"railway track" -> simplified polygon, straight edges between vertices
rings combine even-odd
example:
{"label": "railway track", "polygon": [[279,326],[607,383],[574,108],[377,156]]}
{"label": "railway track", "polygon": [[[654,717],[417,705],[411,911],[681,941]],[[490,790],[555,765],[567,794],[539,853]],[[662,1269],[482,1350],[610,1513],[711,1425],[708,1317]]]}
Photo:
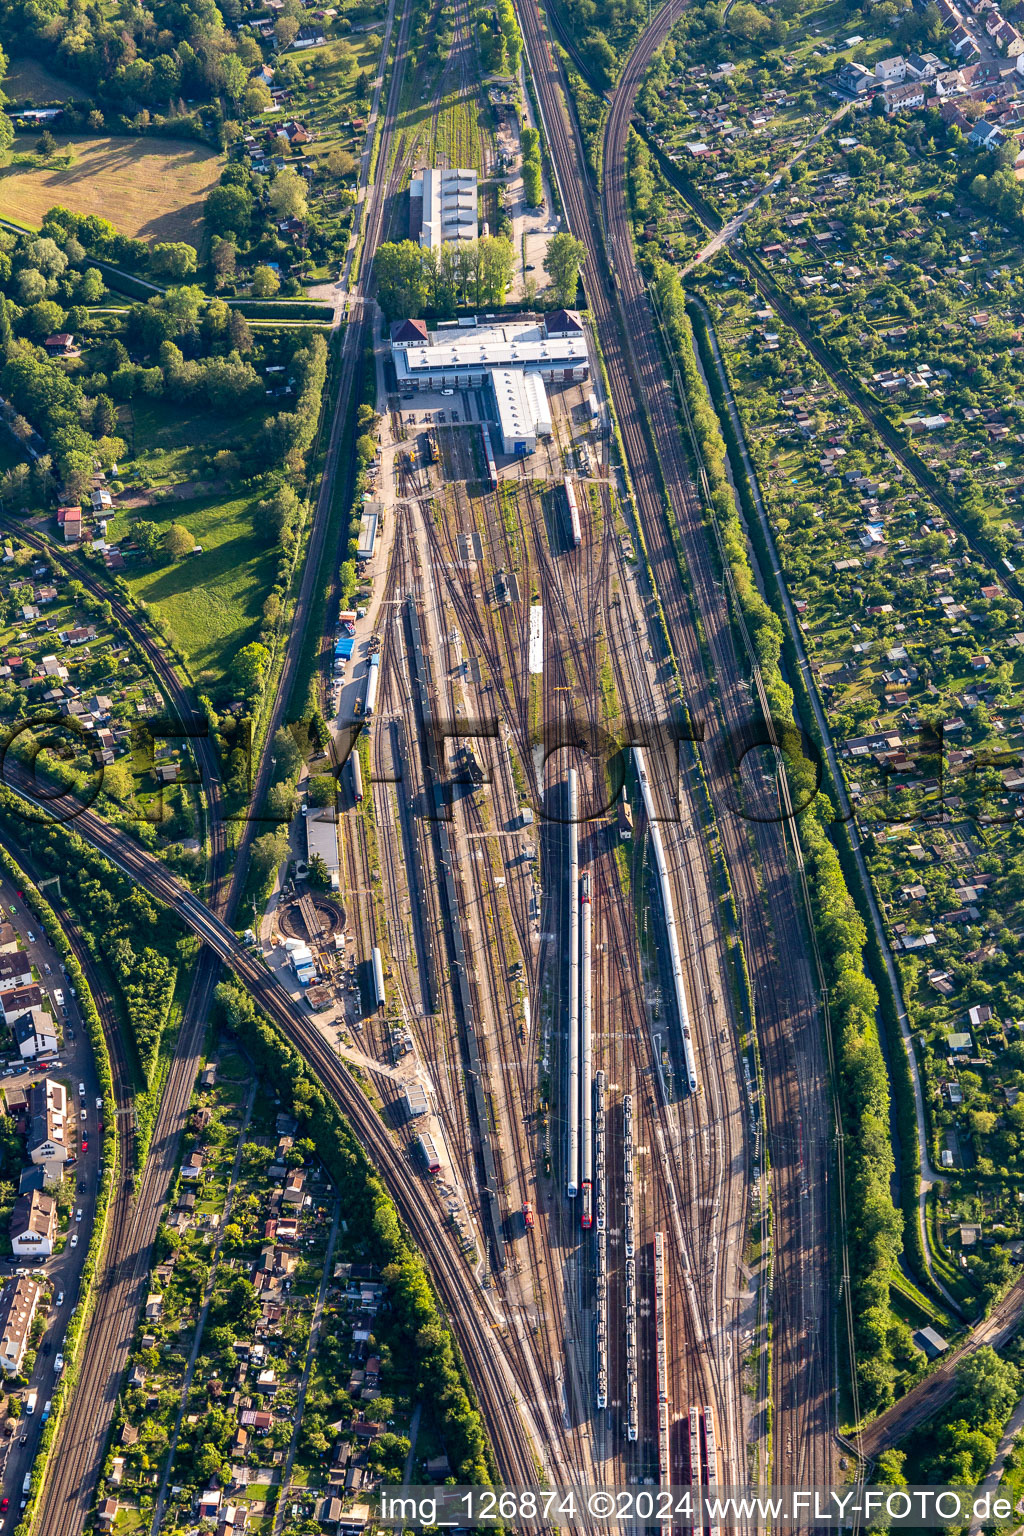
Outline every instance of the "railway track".
{"label": "railway track", "polygon": [[[170,906],[181,920],[238,979],[297,1049],[352,1126],[360,1142],[381,1173],[402,1218],[431,1268],[437,1289],[467,1360],[473,1361],[475,1381],[485,1419],[494,1442],[500,1475],[509,1482],[532,1484],[536,1468],[531,1442],[523,1421],[521,1400],[496,1344],[492,1321],[485,1313],[463,1263],[438,1225],[436,1210],[373,1106],[322,1036],[310,1014],[286,992],[263,962],[243,947],[227,923],[178,882],[158,861],[88,810],[77,817],[77,832],[158,900]],[[7,785],[38,808],[42,808],[29,777],[20,769],[8,770]]]}
{"label": "railway track", "polygon": [[[777,1441],[791,1448],[791,1458],[777,1463],[787,1476],[826,1479],[834,1461],[831,1331],[821,1320],[829,1311],[829,1204],[820,1181],[803,1177],[806,1167],[826,1167],[833,1149],[816,980],[791,938],[803,932],[803,913],[788,867],[790,849],[778,828],[725,814],[739,805],[747,815],[779,816],[776,779],[768,789],[750,758],[734,771],[735,743],[757,735],[757,711],[751,707],[748,663],[738,652],[707,539],[705,513],[692,478],[654,333],[653,319],[635,263],[624,197],[625,142],[636,89],[655,52],[682,10],[681,0],[668,0],[629,58],[612,102],[605,136],[604,179],[600,207],[587,197],[584,160],[563,103],[563,90],[535,3],[523,0],[519,12],[569,227],[589,247],[584,276],[611,383],[647,557],[663,610],[670,662],[677,668],[688,710],[704,720],[708,736],[702,755],[736,899],[754,987],[768,1084],[779,1242],[775,1276],[777,1311],[774,1394],[779,1414]],[[725,1470],[740,1481],[746,1473],[746,1447],[725,1436]],[[743,1423],[743,1406],[734,1363],[727,1380],[732,1406],[721,1422]],[[805,1161],[801,1170],[792,1132],[794,1115],[804,1128]],[[737,1105],[736,1084],[722,1078],[724,1101]],[[762,1465],[769,1450],[761,1422]],[[666,494],[673,520],[665,516]]]}

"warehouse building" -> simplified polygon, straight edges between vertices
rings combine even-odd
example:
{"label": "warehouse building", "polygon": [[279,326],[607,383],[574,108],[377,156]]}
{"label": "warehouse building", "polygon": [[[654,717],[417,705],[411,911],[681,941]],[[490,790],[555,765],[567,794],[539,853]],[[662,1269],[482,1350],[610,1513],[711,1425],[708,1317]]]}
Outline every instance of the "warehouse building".
{"label": "warehouse building", "polygon": [[307,851],[307,863],[317,854],[323,859],[329,875],[332,889],[337,890],[340,884],[340,859],[338,843],[336,813],[333,807],[315,808],[309,807],[305,816]]}
{"label": "warehouse building", "polygon": [[410,232],[416,237],[418,212],[418,238],[421,248],[438,249],[442,244],[476,239],[478,231],[478,202],[477,171],[465,168],[425,169],[414,176],[410,183]]}
{"label": "warehouse building", "polygon": [[552,415],[545,386],[585,381],[591,375],[585,330],[578,314],[562,309],[541,319],[530,317],[507,321],[472,319],[438,325],[432,332],[419,318],[396,322],[391,329],[391,347],[399,392],[406,396],[425,391],[468,389],[483,391],[493,396],[492,418],[500,428],[503,454],[520,457],[535,451],[538,439],[552,435]]}
{"label": "warehouse building", "polygon": [[431,333],[420,319],[395,322],[391,332],[392,353],[399,392],[409,395],[418,391],[484,387],[495,369],[516,369],[539,376],[546,384],[579,382],[590,378],[587,342],[582,322],[572,312],[560,311],[540,319],[482,322],[477,319],[439,324]]}

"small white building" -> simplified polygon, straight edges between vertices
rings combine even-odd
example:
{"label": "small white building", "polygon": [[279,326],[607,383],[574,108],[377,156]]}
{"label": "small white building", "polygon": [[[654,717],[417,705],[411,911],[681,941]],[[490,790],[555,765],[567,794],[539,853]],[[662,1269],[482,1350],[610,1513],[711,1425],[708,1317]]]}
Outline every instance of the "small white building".
{"label": "small white building", "polygon": [[35,1059],[41,1056],[57,1053],[57,1038],[56,1029],[50,1016],[38,1007],[33,1007],[13,1020],[12,1031],[22,1059]]}

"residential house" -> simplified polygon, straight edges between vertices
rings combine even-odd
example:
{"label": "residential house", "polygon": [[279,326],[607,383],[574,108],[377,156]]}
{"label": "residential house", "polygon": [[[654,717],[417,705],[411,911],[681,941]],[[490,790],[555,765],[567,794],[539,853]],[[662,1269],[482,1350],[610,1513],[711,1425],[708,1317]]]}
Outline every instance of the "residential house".
{"label": "residential house", "polygon": [[38,1190],[33,1190],[28,1194],[19,1195],[13,1206],[9,1229],[12,1249],[15,1255],[36,1258],[47,1258],[52,1255],[57,1232],[57,1213],[56,1202],[53,1197]]}
{"label": "residential house", "polygon": [[31,1327],[40,1300],[40,1286],[26,1275],[6,1282],[0,1297],[0,1367],[6,1374],[15,1375],[20,1370],[28,1345]]}
{"label": "residential house", "polygon": [[904,83],[885,88],[883,94],[886,116],[894,116],[901,112],[915,110],[925,104],[925,86],[919,81],[909,81]]}
{"label": "residential house", "polygon": [[968,143],[974,148],[987,150],[996,148],[1004,136],[1003,130],[997,125],[981,119],[975,124],[968,136]]}
{"label": "residential house", "polygon": [[51,356],[75,356],[74,337],[72,333],[54,333],[44,339],[44,347]]}
{"label": "residential house", "polygon": [[35,1059],[45,1055],[55,1054],[57,1050],[57,1038],[56,1029],[51,1017],[40,1008],[36,1006],[12,1020],[11,1028],[21,1056],[25,1059]]}
{"label": "residential house", "polygon": [[294,1169],[288,1176],[285,1183],[282,1199],[285,1203],[301,1205],[304,1199],[304,1172],[300,1169]]}
{"label": "residential house", "polygon": [[884,85],[904,83],[907,72],[906,60],[901,56],[893,56],[876,62],[874,71],[876,80]]}
{"label": "residential house", "polygon": [[38,985],[33,984],[6,989],[0,992],[0,1013],[4,1022],[9,1024],[26,1010],[39,1007],[42,1002],[42,992]]}
{"label": "residential house", "polygon": [[29,985],[32,981],[31,963],[27,954],[20,952],[12,953],[0,953],[0,990]]}
{"label": "residential house", "polygon": [[75,542],[81,538],[82,528],[82,512],[80,507],[60,507],[57,511],[57,517],[58,527],[62,529],[65,542]]}
{"label": "residential house", "polygon": [[193,1182],[199,1179],[203,1171],[204,1163],[204,1155],[200,1152],[194,1151],[183,1162],[180,1173],[180,1179]]}

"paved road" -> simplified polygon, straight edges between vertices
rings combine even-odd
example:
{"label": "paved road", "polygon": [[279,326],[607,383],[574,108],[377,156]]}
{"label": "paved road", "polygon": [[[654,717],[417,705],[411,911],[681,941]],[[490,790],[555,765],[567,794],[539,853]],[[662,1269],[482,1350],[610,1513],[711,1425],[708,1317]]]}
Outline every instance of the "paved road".
{"label": "paved road", "polygon": [[[35,1461],[42,1428],[42,1412],[55,1387],[54,1363],[79,1297],[81,1276],[89,1246],[99,1184],[102,1138],[97,1134],[80,1138],[87,1143],[87,1150],[78,1145],[67,1175],[77,1193],[63,1251],[43,1260],[15,1256],[0,1258],[0,1280],[29,1271],[46,1282],[56,1304],[42,1307],[46,1328],[27,1389],[18,1395],[24,1403],[30,1391],[37,1390],[38,1406],[34,1416],[21,1418],[16,1437],[1,1451],[3,1494],[9,1498],[12,1509],[0,1519],[0,1530],[12,1529],[17,1522],[23,1477]],[[53,1015],[64,1024],[65,1044],[56,1057],[47,1057],[47,1072],[33,1062],[8,1066],[0,1077],[0,1087],[25,1087],[48,1074],[68,1088],[68,1125],[95,1132],[99,1123],[95,1104],[100,1091],[91,1045],[77,1004],[55,949],[13,884],[0,879],[0,903],[3,919],[13,924],[24,944],[40,987],[50,993]],[[78,1082],[85,1083],[85,1098],[78,1095]],[[63,1008],[53,997],[58,990],[64,998]],[[74,1220],[74,1211],[82,1210],[82,1221]]]}

